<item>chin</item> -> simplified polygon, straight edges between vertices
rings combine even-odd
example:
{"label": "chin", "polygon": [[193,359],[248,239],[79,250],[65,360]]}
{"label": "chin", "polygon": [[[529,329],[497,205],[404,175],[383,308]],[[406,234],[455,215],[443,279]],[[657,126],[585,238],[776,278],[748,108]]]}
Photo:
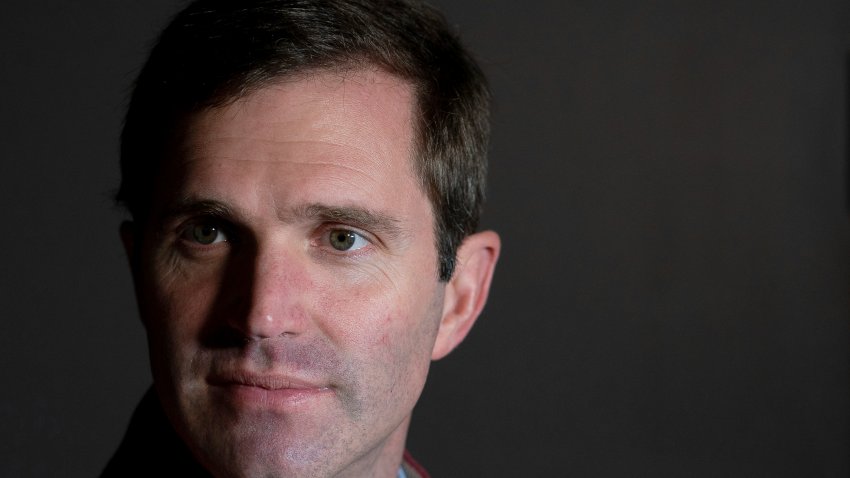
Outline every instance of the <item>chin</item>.
{"label": "chin", "polygon": [[342,438],[329,430],[318,430],[305,424],[298,425],[278,416],[251,416],[228,422],[224,414],[209,414],[208,417],[217,417],[211,420],[202,419],[189,427],[190,431],[185,438],[196,457],[213,475],[220,478],[229,477],[314,477],[333,476],[340,466],[334,458],[341,456],[340,450],[349,449]]}
{"label": "chin", "polygon": [[[219,455],[204,465],[217,477],[247,477],[257,478],[296,477],[315,478],[335,475],[335,466],[330,460],[327,451],[318,450],[293,446],[280,448],[269,444],[267,447],[258,449],[253,446],[247,447],[235,447],[229,452],[223,455]],[[231,459],[221,459],[228,455]]]}

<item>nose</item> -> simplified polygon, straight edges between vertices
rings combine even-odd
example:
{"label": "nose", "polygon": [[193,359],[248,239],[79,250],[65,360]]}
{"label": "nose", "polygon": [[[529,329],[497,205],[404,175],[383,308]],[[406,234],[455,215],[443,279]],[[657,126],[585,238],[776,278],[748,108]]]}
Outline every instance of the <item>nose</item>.
{"label": "nose", "polygon": [[245,305],[242,313],[230,318],[231,325],[238,330],[246,339],[257,340],[285,336],[296,336],[304,332],[309,322],[308,315],[304,307],[306,294],[310,282],[305,265],[296,255],[281,248],[266,247],[257,249],[253,262],[253,268],[247,276],[250,282],[243,289]]}

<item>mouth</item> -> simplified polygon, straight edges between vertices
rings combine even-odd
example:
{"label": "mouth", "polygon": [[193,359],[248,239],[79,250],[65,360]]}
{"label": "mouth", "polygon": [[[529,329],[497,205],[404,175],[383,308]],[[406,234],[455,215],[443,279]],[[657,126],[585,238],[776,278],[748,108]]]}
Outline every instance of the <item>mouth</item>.
{"label": "mouth", "polygon": [[325,384],[281,374],[261,374],[242,371],[238,372],[215,374],[209,377],[207,381],[212,391],[222,399],[240,407],[281,408],[286,408],[308,403],[314,401],[332,393],[331,387]]}

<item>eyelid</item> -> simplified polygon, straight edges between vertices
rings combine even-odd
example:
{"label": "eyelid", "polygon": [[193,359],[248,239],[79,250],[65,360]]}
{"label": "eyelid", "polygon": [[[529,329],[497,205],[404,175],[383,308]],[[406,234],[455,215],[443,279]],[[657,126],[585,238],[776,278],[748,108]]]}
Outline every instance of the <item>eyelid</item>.
{"label": "eyelid", "polygon": [[[347,234],[351,234],[354,238],[354,242],[351,248],[340,250],[340,252],[348,253],[352,253],[360,250],[371,245],[371,241],[370,241],[363,235],[357,232],[346,229],[332,229],[329,231],[328,238],[332,237],[335,233],[339,232],[343,232]],[[362,242],[363,243],[358,245],[358,242]]]}
{"label": "eyelid", "polygon": [[[235,235],[232,232],[233,229],[227,221],[214,214],[194,216],[181,221],[176,229],[178,238],[194,247],[201,247],[208,248],[214,245],[232,241]],[[213,227],[223,238],[207,244],[199,242],[192,236],[194,228],[200,225],[205,225]]]}
{"label": "eyelid", "polygon": [[388,213],[356,205],[336,204],[310,203],[293,208],[293,216],[303,218],[320,225],[338,225],[360,233],[372,243],[384,249],[388,249],[389,244],[401,239],[404,233],[400,219]]}

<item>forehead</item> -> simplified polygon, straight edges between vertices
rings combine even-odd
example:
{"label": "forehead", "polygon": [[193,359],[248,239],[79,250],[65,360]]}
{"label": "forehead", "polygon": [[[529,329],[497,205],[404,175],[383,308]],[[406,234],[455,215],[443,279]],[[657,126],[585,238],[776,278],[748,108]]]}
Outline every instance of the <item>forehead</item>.
{"label": "forehead", "polygon": [[168,202],[195,197],[244,202],[249,195],[265,194],[265,201],[295,205],[308,202],[359,202],[401,206],[400,198],[422,200],[431,205],[422,192],[413,164],[415,141],[413,89],[408,82],[380,70],[359,69],[342,71],[320,71],[283,80],[257,90],[231,103],[199,112],[186,122],[160,177],[161,200]]}
{"label": "forehead", "polygon": [[286,142],[305,140],[338,142],[344,140],[346,145],[373,150],[385,157],[391,150],[395,155],[401,148],[408,153],[408,158],[413,158],[413,113],[415,101],[410,83],[396,76],[377,69],[342,69],[338,70],[313,70],[282,78],[222,106],[207,109],[193,115],[183,124],[188,127],[183,131],[182,146],[190,148],[217,136],[231,136],[237,134],[259,139]]}

